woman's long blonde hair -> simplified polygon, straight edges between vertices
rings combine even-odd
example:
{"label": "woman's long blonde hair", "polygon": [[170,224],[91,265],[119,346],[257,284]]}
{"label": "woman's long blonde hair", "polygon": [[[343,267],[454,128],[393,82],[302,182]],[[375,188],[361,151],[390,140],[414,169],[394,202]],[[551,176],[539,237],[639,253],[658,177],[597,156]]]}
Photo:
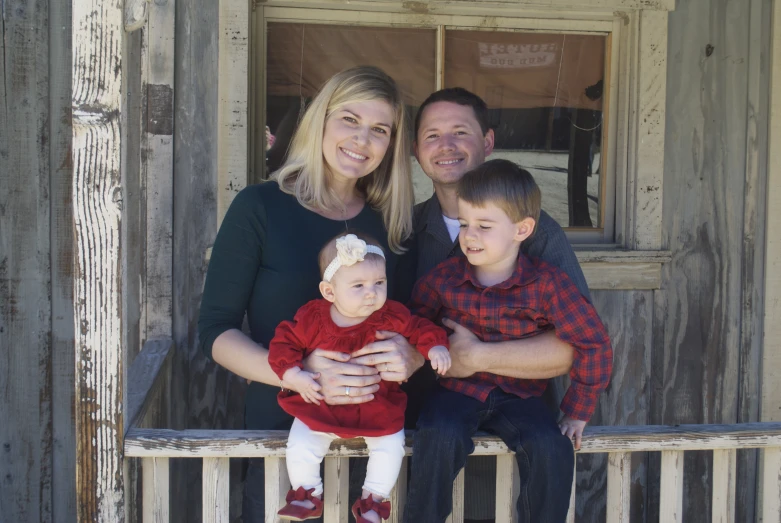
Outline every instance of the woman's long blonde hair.
{"label": "woman's long blonde hair", "polygon": [[342,202],[328,186],[326,170],[322,147],[325,123],[330,114],[348,104],[374,100],[384,100],[390,104],[395,114],[389,147],[382,161],[376,170],[357,181],[357,187],[365,196],[367,204],[381,212],[388,235],[388,246],[396,253],[403,252],[402,244],[412,233],[412,208],[414,201],[411,175],[410,144],[405,107],[399,91],[394,80],[378,68],[370,66],[360,66],[340,72],[327,81],[310,104],[300,122],[291,142],[287,158],[283,166],[273,174],[282,191],[295,196],[301,205],[313,211],[325,211],[345,208]]}

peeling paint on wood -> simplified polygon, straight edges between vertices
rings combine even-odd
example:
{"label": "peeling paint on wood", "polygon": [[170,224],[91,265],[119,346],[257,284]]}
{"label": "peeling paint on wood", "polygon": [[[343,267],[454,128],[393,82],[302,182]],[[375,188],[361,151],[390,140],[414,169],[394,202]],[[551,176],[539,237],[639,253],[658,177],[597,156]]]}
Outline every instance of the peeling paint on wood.
{"label": "peeling paint on wood", "polygon": [[122,319],[120,237],[122,194],[120,159],[120,120],[123,30],[121,6],[96,0],[73,0],[73,84],[72,95],[73,117],[73,199],[77,260],[74,287],[74,311],[76,366],[76,477],[77,513],[79,521],[125,522],[122,453],[123,428],[122,423]]}

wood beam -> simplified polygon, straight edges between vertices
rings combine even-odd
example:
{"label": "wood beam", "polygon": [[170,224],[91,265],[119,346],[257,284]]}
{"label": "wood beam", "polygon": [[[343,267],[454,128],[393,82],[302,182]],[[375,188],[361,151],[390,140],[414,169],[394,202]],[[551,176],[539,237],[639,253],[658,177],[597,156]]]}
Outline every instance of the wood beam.
{"label": "wood beam", "polygon": [[120,130],[121,104],[123,28],[122,4],[97,0],[73,0],[72,7],[73,61],[72,68],[73,177],[72,196],[74,212],[76,263],[74,278],[75,374],[76,462],[77,517],[79,521],[124,522],[123,427],[122,406],[123,394],[121,262],[120,228],[122,219],[123,190],[120,165],[121,135]]}

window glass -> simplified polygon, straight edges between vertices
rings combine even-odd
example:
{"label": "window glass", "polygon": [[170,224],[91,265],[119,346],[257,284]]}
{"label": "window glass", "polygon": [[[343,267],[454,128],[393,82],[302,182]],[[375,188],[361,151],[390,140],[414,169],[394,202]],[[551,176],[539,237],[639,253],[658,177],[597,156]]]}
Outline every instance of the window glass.
{"label": "window glass", "polygon": [[[490,123],[496,134],[496,147],[492,156],[511,159],[532,173],[542,189],[544,209],[565,228],[605,228],[606,189],[603,178],[603,79],[605,71],[606,35],[593,35],[506,31],[456,30],[445,28],[444,65],[444,87],[462,86],[481,96],[488,103]],[[304,106],[330,76],[344,69],[358,65],[376,65],[396,79],[410,114],[410,127],[420,103],[436,88],[436,30],[404,27],[370,27],[269,22],[267,34],[266,87],[266,110],[267,172],[273,172],[282,164],[290,140]],[[431,184],[413,157],[413,177],[417,202],[433,194]]]}
{"label": "window glass", "polygon": [[533,174],[543,192],[543,208],[564,227],[603,227],[601,210],[603,203],[601,149],[605,36],[593,35],[448,30],[446,34],[445,57],[445,87],[461,86],[481,96],[488,104],[490,123],[496,134],[496,148],[492,157],[510,158]]}
{"label": "window glass", "polygon": [[[269,23],[267,35],[267,72],[266,123],[268,130],[267,172],[273,172],[282,164],[287,147],[297,124],[302,108],[332,75],[342,70],[359,65],[373,65],[381,68],[395,80],[400,88],[410,116],[409,129],[419,105],[435,89],[436,59],[436,30],[430,29],[343,26],[308,24]],[[416,185],[425,185],[425,181],[416,175]]]}

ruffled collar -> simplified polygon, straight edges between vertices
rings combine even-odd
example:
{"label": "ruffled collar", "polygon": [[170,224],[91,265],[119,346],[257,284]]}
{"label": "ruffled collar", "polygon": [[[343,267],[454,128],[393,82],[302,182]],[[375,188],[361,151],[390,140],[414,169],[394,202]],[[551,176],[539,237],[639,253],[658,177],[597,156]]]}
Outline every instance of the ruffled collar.
{"label": "ruffled collar", "polygon": [[349,327],[341,327],[336,324],[331,317],[330,310],[332,303],[324,299],[319,299],[318,302],[317,312],[319,317],[319,324],[330,332],[341,334],[348,334],[355,331],[380,327],[386,322],[386,315],[388,308],[388,301],[378,310],[371,314],[367,319],[360,323]]}

